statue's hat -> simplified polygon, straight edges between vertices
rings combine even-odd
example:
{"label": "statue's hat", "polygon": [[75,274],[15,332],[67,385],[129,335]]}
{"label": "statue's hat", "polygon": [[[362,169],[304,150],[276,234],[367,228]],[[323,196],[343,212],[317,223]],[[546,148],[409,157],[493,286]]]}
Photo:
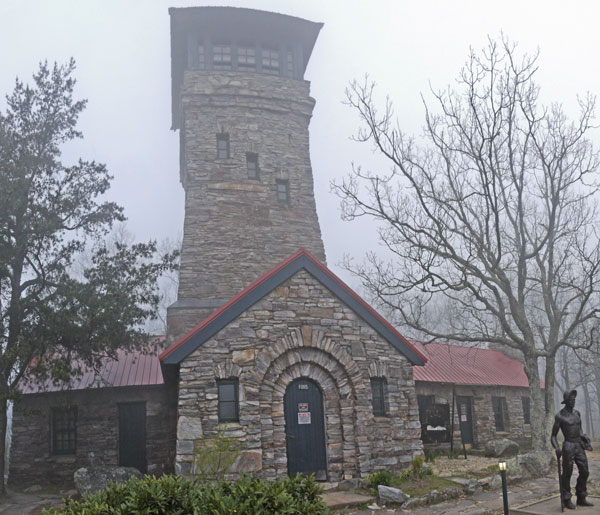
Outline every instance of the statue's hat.
{"label": "statue's hat", "polygon": [[566,391],[563,394],[563,401],[560,403],[565,405],[569,397],[573,396],[576,397],[577,395],[577,390],[573,389],[574,390]]}

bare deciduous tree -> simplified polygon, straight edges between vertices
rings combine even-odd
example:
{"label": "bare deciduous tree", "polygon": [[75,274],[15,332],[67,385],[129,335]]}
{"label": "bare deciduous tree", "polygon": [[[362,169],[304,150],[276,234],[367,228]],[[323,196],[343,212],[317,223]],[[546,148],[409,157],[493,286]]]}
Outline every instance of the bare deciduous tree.
{"label": "bare deciduous tree", "polygon": [[[599,311],[600,252],[596,201],[599,158],[587,136],[593,124],[595,100],[591,95],[579,100],[578,119],[570,122],[560,105],[542,106],[535,80],[539,55],[520,55],[515,46],[503,36],[499,42],[490,38],[482,53],[471,52],[454,88],[432,93],[435,109],[424,99],[425,121],[423,141],[406,136],[395,121],[391,101],[379,112],[374,97],[374,84],[353,82],[347,93],[348,103],[359,112],[362,124],[356,139],[370,143],[393,164],[390,172],[384,175],[354,167],[352,175],[332,186],[342,200],[343,217],[348,220],[361,216],[372,216],[380,222],[380,238],[392,258],[370,254],[362,264],[347,264],[376,299],[397,314],[398,322],[432,338],[471,343],[489,342],[515,348],[522,352],[532,400],[532,431],[534,448],[545,448],[554,410],[554,374],[556,353],[561,346],[586,347],[591,339],[580,338],[595,324]],[[450,325],[436,323],[431,307],[440,303],[440,297],[446,297],[452,305]],[[539,360],[545,360],[545,389],[540,388]]]}

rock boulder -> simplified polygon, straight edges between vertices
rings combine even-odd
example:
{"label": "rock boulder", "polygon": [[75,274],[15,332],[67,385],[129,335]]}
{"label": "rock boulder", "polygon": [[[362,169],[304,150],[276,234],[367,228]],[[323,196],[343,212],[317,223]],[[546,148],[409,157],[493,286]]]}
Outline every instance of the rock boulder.
{"label": "rock boulder", "polygon": [[95,493],[104,489],[108,486],[109,482],[124,483],[132,477],[140,478],[143,476],[140,471],[132,467],[122,467],[101,465],[96,467],[81,468],[75,471],[74,476],[75,485],[79,494],[83,495],[91,493]]}
{"label": "rock boulder", "polygon": [[378,493],[380,501],[386,503],[395,503],[400,504],[404,503],[408,499],[408,495],[401,490],[396,488],[391,487],[382,485],[378,485]]}
{"label": "rock boulder", "polygon": [[487,441],[485,448],[485,455],[489,457],[497,457],[512,456],[518,454],[519,450],[519,444],[512,440],[505,438],[500,438]]}
{"label": "rock boulder", "polygon": [[554,459],[554,454],[549,451],[532,451],[527,453],[521,454],[507,461],[507,475],[509,479],[513,481],[525,478],[536,478],[545,476],[549,471]]}

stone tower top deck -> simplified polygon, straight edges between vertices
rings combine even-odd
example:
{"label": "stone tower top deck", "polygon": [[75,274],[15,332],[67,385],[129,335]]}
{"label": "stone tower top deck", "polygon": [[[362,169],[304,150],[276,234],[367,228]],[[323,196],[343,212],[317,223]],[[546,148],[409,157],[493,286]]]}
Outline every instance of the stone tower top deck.
{"label": "stone tower top deck", "polygon": [[[245,8],[223,7],[189,7],[185,8],[170,8],[171,24],[172,128],[180,129],[180,113],[181,89],[185,70],[238,70],[303,79],[315,43],[323,24],[287,15]],[[222,53],[229,47],[230,54]]]}
{"label": "stone tower top deck", "polygon": [[304,78],[304,72],[322,24],[284,15],[241,8],[200,7],[171,10],[173,128],[180,132],[180,179],[185,191],[185,214],[177,301],[168,311],[168,330],[170,337],[175,338],[200,321],[278,263],[302,247],[325,263],[325,254],[315,205],[308,129],[315,102],[310,96],[310,84]]}

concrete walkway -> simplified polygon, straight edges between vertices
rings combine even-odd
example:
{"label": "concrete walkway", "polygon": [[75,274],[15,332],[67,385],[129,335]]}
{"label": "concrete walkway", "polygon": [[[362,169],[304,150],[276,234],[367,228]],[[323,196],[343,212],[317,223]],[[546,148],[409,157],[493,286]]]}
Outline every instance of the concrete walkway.
{"label": "concrete walkway", "polygon": [[13,515],[17,515],[37,514],[41,513],[42,508],[54,507],[58,507],[62,506],[62,498],[69,495],[67,492],[51,493],[41,490],[38,492],[17,492],[8,490],[6,498],[0,498],[0,514]]}

